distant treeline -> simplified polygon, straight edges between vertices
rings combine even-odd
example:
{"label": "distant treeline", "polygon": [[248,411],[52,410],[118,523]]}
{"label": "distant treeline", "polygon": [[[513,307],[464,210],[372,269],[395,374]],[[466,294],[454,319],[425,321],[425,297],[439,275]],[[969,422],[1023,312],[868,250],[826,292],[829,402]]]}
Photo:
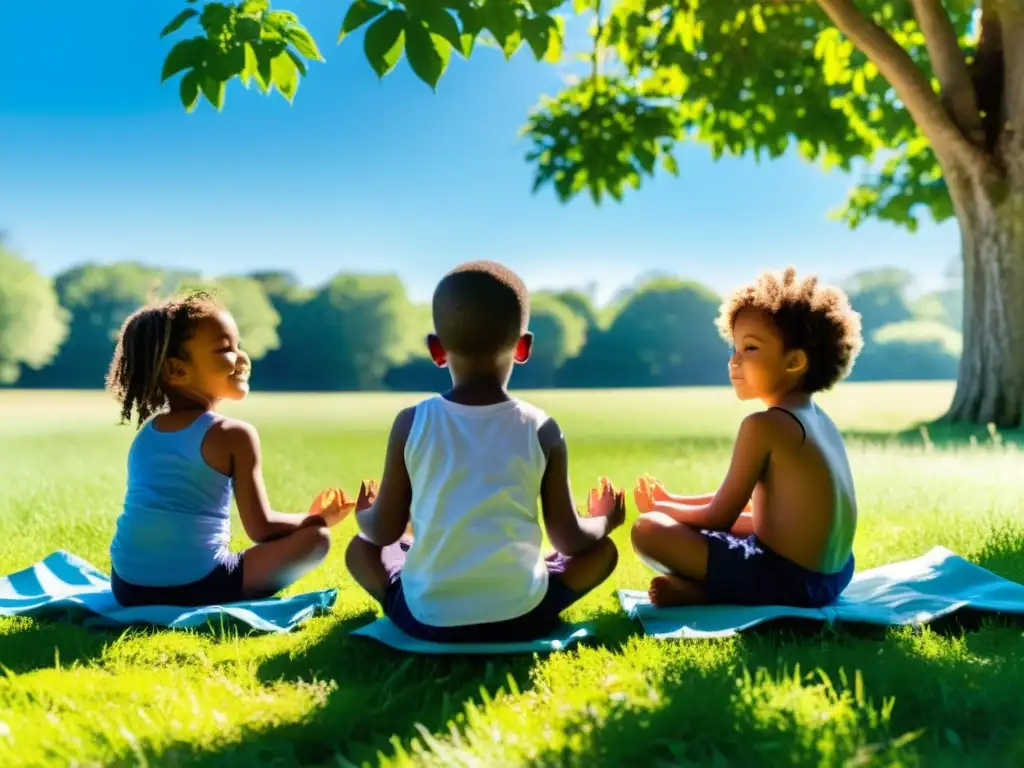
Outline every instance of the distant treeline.
{"label": "distant treeline", "polygon": [[[264,272],[203,282],[198,275],[129,263],[77,266],[51,280],[0,247],[0,381],[8,385],[41,388],[101,388],[117,332],[126,316],[154,295],[168,295],[187,287],[213,287],[236,316],[245,346],[254,360],[254,389],[298,391],[372,390],[441,391],[450,380],[426,358],[423,338],[432,327],[429,306],[411,302],[398,275],[340,274],[317,288],[303,287],[287,272]],[[713,324],[722,297],[698,283],[655,275],[623,289],[611,304],[599,308],[586,293],[575,290],[533,293],[530,327],[536,335],[534,358],[515,371],[512,384],[519,388],[582,387],[639,387],[722,384],[726,381],[727,348]],[[955,378],[961,343],[961,290],[955,277],[948,288],[910,300],[907,293],[914,277],[900,269],[859,272],[843,284],[863,319],[866,344],[851,378],[862,380]]]}

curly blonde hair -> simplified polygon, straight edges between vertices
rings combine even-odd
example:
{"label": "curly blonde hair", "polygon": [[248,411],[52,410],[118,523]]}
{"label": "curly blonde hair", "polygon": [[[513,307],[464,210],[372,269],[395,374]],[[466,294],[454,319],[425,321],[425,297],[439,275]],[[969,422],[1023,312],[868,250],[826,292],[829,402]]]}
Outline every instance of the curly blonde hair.
{"label": "curly blonde hair", "polygon": [[752,283],[736,289],[721,305],[717,325],[722,336],[731,344],[736,317],[745,309],[759,310],[769,314],[782,337],[785,350],[801,349],[807,354],[808,366],[802,382],[802,389],[811,394],[829,389],[848,375],[863,346],[860,314],[852,309],[848,296],[838,287],[821,284],[815,274],[798,279],[795,268],[789,266],[781,273],[768,271],[763,273]]}

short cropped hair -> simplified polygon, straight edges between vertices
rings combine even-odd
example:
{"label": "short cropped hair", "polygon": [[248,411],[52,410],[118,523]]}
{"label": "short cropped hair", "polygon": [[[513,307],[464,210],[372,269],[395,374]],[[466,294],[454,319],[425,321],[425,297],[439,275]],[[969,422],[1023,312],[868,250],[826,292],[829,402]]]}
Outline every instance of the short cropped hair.
{"label": "short cropped hair", "polygon": [[789,267],[781,273],[765,271],[752,283],[735,290],[722,304],[717,324],[723,337],[731,343],[737,315],[745,309],[761,310],[769,314],[780,333],[786,350],[802,349],[808,357],[808,366],[801,387],[810,394],[830,389],[847,375],[863,346],[860,314],[852,309],[848,296],[838,287],[821,284],[814,274],[798,280],[794,267]]}
{"label": "short cropped hair", "polygon": [[433,295],[432,312],[435,331],[445,349],[455,354],[476,358],[495,355],[514,346],[527,329],[529,320],[529,294],[522,280],[511,269],[492,261],[479,260],[462,264],[450,271],[438,284]]}

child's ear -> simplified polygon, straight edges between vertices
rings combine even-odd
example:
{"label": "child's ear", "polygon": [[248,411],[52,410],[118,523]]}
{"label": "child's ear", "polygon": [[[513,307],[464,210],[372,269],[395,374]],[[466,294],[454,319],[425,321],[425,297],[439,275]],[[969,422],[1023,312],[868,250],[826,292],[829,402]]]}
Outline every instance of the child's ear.
{"label": "child's ear", "polygon": [[189,385],[189,372],[183,361],[177,358],[170,357],[165,360],[162,371],[164,380],[169,386],[178,388]]}
{"label": "child's ear", "polygon": [[808,364],[808,358],[804,350],[794,350],[788,357],[786,371],[790,373],[798,375],[802,374],[806,371]]}
{"label": "child's ear", "polygon": [[446,367],[447,363],[447,355],[439,338],[436,334],[431,333],[427,335],[426,342],[428,352],[432,360],[437,367],[442,368]]}
{"label": "child's ear", "polygon": [[521,364],[526,363],[529,359],[532,353],[532,349],[534,337],[530,331],[521,336],[516,346],[514,359],[516,363]]}

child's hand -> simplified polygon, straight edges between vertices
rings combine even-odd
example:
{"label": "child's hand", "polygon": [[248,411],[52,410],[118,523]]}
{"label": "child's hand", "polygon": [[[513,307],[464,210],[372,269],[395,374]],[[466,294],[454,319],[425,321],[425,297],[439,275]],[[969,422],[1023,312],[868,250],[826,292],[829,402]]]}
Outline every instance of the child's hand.
{"label": "child's hand", "polygon": [[349,498],[342,488],[331,487],[321,492],[314,499],[309,510],[309,515],[319,515],[329,527],[340,523],[356,506],[356,502]]}
{"label": "child's hand", "polygon": [[653,478],[648,475],[643,475],[637,479],[634,489],[634,500],[639,513],[644,514],[653,511],[656,501],[654,494],[654,485],[657,481],[652,482]]}
{"label": "child's hand", "polygon": [[361,484],[358,498],[355,504],[355,510],[357,513],[370,509],[375,501],[378,490],[378,486],[376,481],[370,480],[368,481],[364,480]]}
{"label": "child's hand", "polygon": [[616,488],[606,477],[600,477],[599,482],[599,488],[595,488],[590,491],[588,502],[588,514],[592,517],[608,517],[608,530],[610,531],[625,523],[625,490]]}
{"label": "child's hand", "polygon": [[638,478],[634,491],[634,500],[638,509],[641,514],[653,511],[657,503],[670,501],[670,497],[662,483],[650,474],[645,474]]}

